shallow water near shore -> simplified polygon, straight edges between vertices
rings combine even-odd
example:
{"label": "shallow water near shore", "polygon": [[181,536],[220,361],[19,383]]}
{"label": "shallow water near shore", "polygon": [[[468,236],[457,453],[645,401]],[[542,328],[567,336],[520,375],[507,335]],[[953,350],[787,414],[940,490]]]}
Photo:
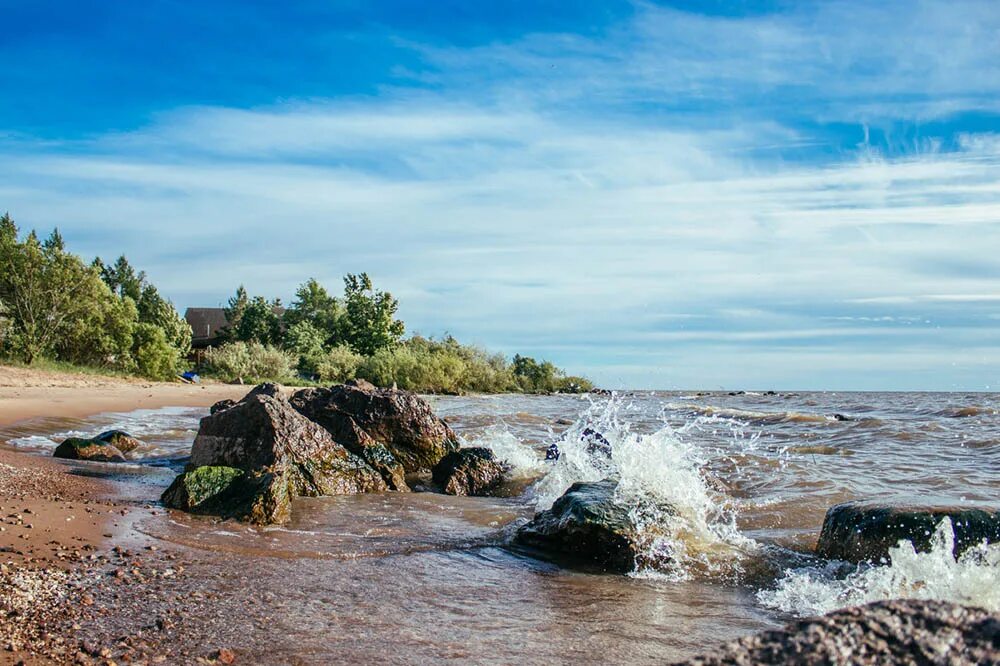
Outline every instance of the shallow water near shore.
{"label": "shallow water near shore", "polygon": [[[193,550],[235,626],[260,628],[238,636],[266,664],[386,659],[502,662],[601,661],[667,661],[697,654],[725,640],[783,623],[791,616],[828,609],[856,598],[881,598],[923,588],[940,597],[986,605],[999,602],[976,592],[1000,589],[1000,558],[993,551],[974,561],[949,564],[948,557],[901,559],[880,571],[848,574],[808,557],[828,507],[855,498],[1000,508],[1000,396],[993,394],[848,393],[742,394],[669,392],[598,396],[430,397],[434,407],[470,445],[489,446],[515,466],[510,497],[458,498],[426,493],[369,495],[297,500],[291,524],[263,529],[174,513],[145,518],[136,527],[146,535]],[[512,531],[577,480],[596,480],[611,472],[620,477],[620,500],[635,503],[650,498],[679,507],[678,516],[642,515],[649,524],[648,558],[630,577],[574,571],[537,559],[509,545]],[[62,438],[121,427],[147,442],[128,465],[86,465],[87,472],[124,480],[134,494],[153,502],[183,464],[204,409],[168,408],[69,420],[41,419],[0,430],[0,441],[47,455]],[[611,460],[588,455],[580,433],[594,427],[613,444]],[[560,446],[560,461],[546,461],[544,451],[552,442]],[[220,634],[234,629],[220,622]]]}

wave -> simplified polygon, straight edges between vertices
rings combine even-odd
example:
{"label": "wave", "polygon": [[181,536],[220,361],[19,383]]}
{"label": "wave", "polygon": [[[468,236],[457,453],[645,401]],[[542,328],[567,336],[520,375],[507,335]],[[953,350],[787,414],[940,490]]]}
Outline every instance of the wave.
{"label": "wave", "polygon": [[949,418],[968,418],[982,415],[991,416],[998,415],[998,410],[993,408],[972,405],[968,406],[954,406],[943,409],[934,413],[937,416]]}
{"label": "wave", "polygon": [[897,598],[930,599],[979,606],[995,612],[1000,611],[1000,544],[982,544],[969,549],[956,559],[953,555],[955,537],[951,520],[947,517],[939,523],[931,542],[931,550],[925,553],[917,553],[910,541],[902,541],[889,551],[889,565],[859,567],[844,576],[845,563],[833,562],[823,567],[809,567],[787,571],[774,590],[764,590],[757,593],[758,600],[766,606],[801,616],[823,614],[844,607]]}
{"label": "wave", "polygon": [[[709,462],[705,451],[683,439],[679,433],[667,424],[649,435],[632,432],[629,424],[620,418],[627,407],[618,396],[609,401],[594,404],[572,425],[558,442],[559,458],[550,464],[550,472],[531,489],[539,510],[547,509],[575,482],[601,480],[612,476],[619,479],[614,501],[631,508],[631,516],[639,534],[643,552],[642,563],[632,575],[665,577],[675,581],[695,576],[739,577],[743,558],[756,548],[756,543],[736,529],[736,503],[734,499],[712,488],[705,470]],[[610,447],[594,446],[594,433],[598,433]],[[666,510],[661,507],[672,507],[676,512]]]}
{"label": "wave", "polygon": [[543,474],[546,467],[541,455],[532,447],[513,434],[506,425],[501,423],[489,426],[483,432],[473,439],[462,438],[463,445],[473,447],[485,447],[491,449],[499,460],[506,461],[510,466],[510,475],[516,479],[532,479],[537,478]]}
{"label": "wave", "polygon": [[666,408],[697,414],[703,416],[738,420],[753,424],[800,423],[826,423],[850,420],[850,418],[839,414],[829,415],[788,411],[768,412],[704,405],[676,404],[667,404]]}

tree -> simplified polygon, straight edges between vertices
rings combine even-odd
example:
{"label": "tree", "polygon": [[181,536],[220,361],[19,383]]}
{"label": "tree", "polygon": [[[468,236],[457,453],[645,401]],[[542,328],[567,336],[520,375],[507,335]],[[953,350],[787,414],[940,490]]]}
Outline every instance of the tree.
{"label": "tree", "polygon": [[400,342],[405,330],[403,322],[395,318],[399,303],[390,293],[375,290],[369,277],[365,272],[359,275],[349,274],[344,278],[345,285],[343,338],[345,342],[358,353],[369,356],[382,349],[388,349],[397,346]]}
{"label": "tree", "polygon": [[137,304],[138,320],[142,323],[148,323],[156,326],[163,330],[166,340],[176,351],[179,358],[186,357],[191,348],[192,331],[190,326],[187,322],[178,312],[171,301],[162,297],[154,285],[146,284],[143,288]]}
{"label": "tree", "polygon": [[248,304],[240,317],[235,332],[235,340],[247,342],[257,342],[264,345],[276,344],[280,342],[282,335],[281,320],[275,309],[281,306],[277,301],[269,302],[260,296],[255,296]]}
{"label": "tree", "polygon": [[295,299],[284,315],[286,325],[289,329],[302,322],[307,322],[316,330],[320,331],[324,336],[323,345],[332,346],[339,342],[342,332],[343,308],[336,298],[330,295],[324,287],[314,278],[310,278],[296,289]]}
{"label": "tree", "polygon": [[139,373],[151,379],[162,380],[167,380],[173,377],[179,369],[179,359],[177,349],[169,342],[163,329],[153,324],[143,322],[136,326],[134,337],[134,354],[136,369]]}
{"label": "tree", "polygon": [[301,320],[287,328],[284,337],[284,348],[295,355],[298,359],[298,370],[310,374],[316,374],[318,364],[325,354],[325,334],[307,320]]}
{"label": "tree", "polygon": [[84,264],[79,258],[66,252],[61,235],[55,230],[42,244],[33,230],[23,242],[19,242],[17,228],[10,216],[6,214],[0,222],[0,299],[9,314],[10,323],[5,342],[8,348],[30,364],[39,357],[49,353],[69,322],[85,317],[94,306],[95,281],[100,281],[97,272]]}
{"label": "tree", "polygon": [[146,274],[142,271],[137,272],[130,264],[125,256],[121,254],[113,266],[106,266],[99,257],[95,259],[94,266],[99,270],[101,278],[115,294],[121,297],[128,297],[137,302],[141,299],[141,293],[146,283]]}
{"label": "tree", "polygon": [[227,324],[226,328],[221,331],[219,336],[222,341],[233,341],[238,339],[237,334],[243,315],[247,308],[249,303],[249,298],[245,287],[241,284],[237,289],[236,294],[228,300],[228,304],[224,309]]}
{"label": "tree", "polygon": [[522,390],[536,392],[548,392],[557,389],[557,381],[563,374],[557,367],[548,361],[538,362],[533,358],[515,355],[512,366],[512,371],[515,378]]}

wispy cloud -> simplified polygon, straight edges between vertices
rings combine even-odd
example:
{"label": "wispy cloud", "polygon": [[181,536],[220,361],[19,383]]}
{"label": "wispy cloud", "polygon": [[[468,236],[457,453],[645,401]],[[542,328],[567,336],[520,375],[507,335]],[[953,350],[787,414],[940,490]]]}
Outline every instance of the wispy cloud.
{"label": "wispy cloud", "polygon": [[[999,16],[991,4],[969,3],[951,11],[939,2],[868,7],[852,3],[819,5],[742,18],[710,17],[638,3],[631,17],[586,35],[537,33],[465,47],[397,38],[418,59],[374,95],[335,96],[250,107],[196,105],[164,109],[138,128],[119,128],[56,140],[20,134],[0,147],[0,200],[24,225],[60,226],[77,249],[89,255],[125,251],[183,305],[215,305],[242,281],[253,291],[286,297],[308,275],[334,284],[344,272],[366,270],[403,300],[403,316],[416,331],[437,334],[445,331],[504,350],[544,354],[609,384],[670,387],[780,381],[797,387],[928,386],[926,371],[882,376],[836,358],[862,359],[898,373],[903,360],[949,373],[932,387],[980,387],[1000,381],[1000,356],[987,323],[995,324],[998,288],[991,266],[1000,243],[1000,134],[955,120],[955,114],[994,112],[1000,84]],[[977,349],[979,373],[947,370],[968,358]],[[902,143],[870,128],[907,126]],[[931,120],[938,123],[929,135],[910,131]]]}

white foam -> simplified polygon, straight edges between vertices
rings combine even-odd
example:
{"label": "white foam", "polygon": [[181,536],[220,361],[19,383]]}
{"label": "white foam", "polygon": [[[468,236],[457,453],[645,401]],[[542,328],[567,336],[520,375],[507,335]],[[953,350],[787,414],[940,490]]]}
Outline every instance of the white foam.
{"label": "white foam", "polygon": [[833,563],[822,568],[806,568],[787,571],[774,590],[763,590],[756,595],[764,605],[801,616],[827,613],[840,608],[894,598],[932,599],[979,606],[995,612],[1000,611],[1000,544],[981,544],[968,550],[957,559],[953,556],[954,534],[950,519],[945,518],[938,526],[932,538],[932,549],[925,553],[917,553],[910,541],[902,541],[889,551],[890,564],[881,566],[864,566],[844,577],[837,577],[837,570],[843,568],[843,563]]}
{"label": "white foam", "polygon": [[[633,521],[646,538],[644,564],[636,574],[682,579],[697,573],[712,575],[738,573],[740,559],[757,545],[752,540],[740,534],[735,525],[735,504],[726,496],[711,489],[704,476],[703,470],[708,461],[706,452],[685,440],[681,433],[665,424],[653,433],[643,434],[632,432],[630,425],[621,419],[632,407],[615,397],[609,401],[592,405],[558,442],[560,457],[551,467],[551,472],[534,487],[538,509],[546,509],[576,481],[600,481],[611,476],[619,479],[615,501],[631,508]],[[593,449],[594,437],[584,435],[588,428],[598,433],[610,444],[611,457]]]}
{"label": "white foam", "polygon": [[464,445],[472,447],[485,447],[491,449],[499,460],[506,461],[511,467],[511,477],[516,478],[524,478],[529,479],[538,477],[545,469],[544,462],[539,454],[535,449],[518,438],[503,424],[495,424],[485,429],[481,435],[472,440],[465,440]]}

